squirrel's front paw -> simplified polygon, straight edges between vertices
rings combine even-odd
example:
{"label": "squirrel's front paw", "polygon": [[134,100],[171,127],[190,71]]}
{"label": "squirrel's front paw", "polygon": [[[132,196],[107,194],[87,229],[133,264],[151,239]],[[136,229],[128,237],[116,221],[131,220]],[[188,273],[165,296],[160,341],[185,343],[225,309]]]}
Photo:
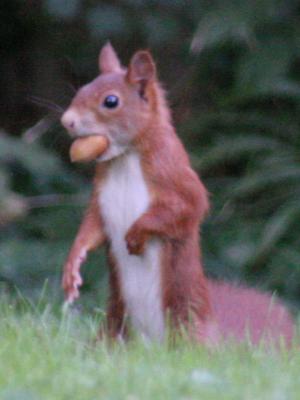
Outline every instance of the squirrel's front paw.
{"label": "squirrel's front paw", "polygon": [[138,227],[132,226],[134,227],[130,228],[125,237],[125,240],[127,245],[127,249],[130,255],[139,255],[143,254],[144,250],[145,250],[146,236],[142,231],[137,228]]}
{"label": "squirrel's front paw", "polygon": [[71,303],[79,297],[79,288],[83,282],[80,273],[80,266],[83,261],[85,257],[80,255],[79,257],[70,259],[65,263],[62,281],[62,286],[65,293],[66,301],[69,303]]}
{"label": "squirrel's front paw", "polygon": [[71,263],[71,266],[68,262],[65,266],[62,281],[62,286],[65,293],[66,301],[69,303],[71,303],[79,297],[79,288],[82,284],[82,279],[80,274],[77,268],[75,268]]}

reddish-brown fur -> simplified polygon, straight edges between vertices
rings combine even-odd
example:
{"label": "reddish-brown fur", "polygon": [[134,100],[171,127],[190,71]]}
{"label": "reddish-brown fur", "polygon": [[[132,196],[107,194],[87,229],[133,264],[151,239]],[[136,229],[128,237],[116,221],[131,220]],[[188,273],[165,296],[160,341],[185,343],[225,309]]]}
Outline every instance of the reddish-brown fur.
{"label": "reddish-brown fur", "polygon": [[[268,312],[270,301],[268,296],[246,289],[237,289],[225,284],[207,282],[203,272],[199,247],[199,225],[208,211],[209,204],[206,190],[196,173],[192,170],[186,151],[177,136],[171,122],[169,110],[164,98],[164,94],[157,81],[153,60],[148,52],[137,52],[132,59],[127,72],[121,67],[112,47],[108,45],[102,49],[99,62],[102,73],[97,79],[79,91],[70,107],[82,116],[91,111],[95,119],[92,134],[105,134],[104,128],[111,129],[117,125],[120,132],[126,132],[128,143],[140,154],[143,174],[151,195],[151,203],[147,211],[131,226],[126,235],[127,249],[130,254],[141,255],[149,238],[158,236],[163,242],[161,270],[163,306],[165,315],[169,316],[174,325],[184,324],[192,336],[203,341],[215,341],[220,334],[226,337],[232,335],[240,339],[244,336],[245,327],[249,326],[250,335],[256,343],[261,336],[265,327],[275,326],[279,329],[271,335],[278,338],[281,332],[289,342],[292,336],[293,323],[286,309],[279,303],[272,308],[272,314],[267,323],[265,317]],[[72,301],[79,296],[78,288],[81,284],[79,268],[87,252],[105,243],[109,244],[104,231],[97,197],[103,180],[112,160],[98,163],[92,198],[64,268],[63,285],[67,298]],[[114,257],[110,253],[110,285],[111,291],[108,308],[108,331],[111,338],[123,333],[125,307]],[[113,89],[120,95],[123,105],[120,109],[110,112],[98,109],[104,95]],[[78,135],[74,122],[63,118],[63,123],[72,132]],[[256,304],[255,310],[250,307]]]}
{"label": "reddish-brown fur", "polygon": [[216,319],[219,330],[223,338],[233,338],[241,341],[247,338],[254,344],[258,344],[262,338],[265,343],[273,342],[273,344],[278,345],[281,339],[288,345],[291,343],[294,333],[294,325],[292,317],[286,308],[277,299],[273,298],[269,295],[250,288],[245,288],[222,282],[217,282],[209,281],[208,284],[212,305],[213,312]]}

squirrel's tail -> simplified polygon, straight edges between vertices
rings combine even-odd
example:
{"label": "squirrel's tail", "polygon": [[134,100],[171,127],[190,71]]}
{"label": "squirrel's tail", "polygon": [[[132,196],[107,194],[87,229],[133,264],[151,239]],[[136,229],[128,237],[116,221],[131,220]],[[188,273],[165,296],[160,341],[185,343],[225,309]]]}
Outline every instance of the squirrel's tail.
{"label": "squirrel's tail", "polygon": [[215,317],[219,333],[222,338],[228,339],[232,338],[236,340],[241,341],[249,339],[250,343],[257,344],[263,341],[267,344],[271,343],[278,347],[282,342],[287,346],[291,345],[295,329],[293,318],[285,306],[277,299],[273,296],[261,292],[255,289],[241,287],[230,284],[208,280],[208,285],[211,299],[212,307]]}

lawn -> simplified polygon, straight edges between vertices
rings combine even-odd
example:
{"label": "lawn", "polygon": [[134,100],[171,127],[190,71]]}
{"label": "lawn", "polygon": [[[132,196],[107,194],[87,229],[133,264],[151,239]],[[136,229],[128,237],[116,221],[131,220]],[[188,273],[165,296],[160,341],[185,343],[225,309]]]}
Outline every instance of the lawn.
{"label": "lawn", "polygon": [[210,350],[183,342],[174,347],[166,345],[145,345],[135,339],[126,345],[118,344],[112,347],[108,346],[104,341],[95,345],[94,341],[100,317],[88,315],[82,312],[70,312],[64,313],[53,309],[47,304],[33,305],[23,299],[20,304],[3,297],[1,302],[0,355],[0,400],[33,400],[42,399],[63,400],[126,399],[130,400],[219,399],[279,400],[300,398],[300,355],[296,346],[289,351],[284,350],[268,352],[262,348],[253,348],[249,345],[226,344],[215,350]]}

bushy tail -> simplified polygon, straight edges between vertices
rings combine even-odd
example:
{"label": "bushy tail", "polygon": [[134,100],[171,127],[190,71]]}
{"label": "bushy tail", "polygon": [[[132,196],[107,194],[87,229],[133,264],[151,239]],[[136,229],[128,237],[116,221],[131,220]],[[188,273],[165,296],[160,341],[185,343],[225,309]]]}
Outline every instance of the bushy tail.
{"label": "bushy tail", "polygon": [[288,346],[290,345],[294,334],[294,322],[292,316],[284,305],[274,297],[260,292],[254,289],[236,286],[222,282],[209,281],[208,282],[212,305],[218,327],[221,337],[226,339],[233,338],[239,341],[249,339],[253,344],[257,344],[262,340],[267,343],[271,343],[278,346],[282,341]]}

